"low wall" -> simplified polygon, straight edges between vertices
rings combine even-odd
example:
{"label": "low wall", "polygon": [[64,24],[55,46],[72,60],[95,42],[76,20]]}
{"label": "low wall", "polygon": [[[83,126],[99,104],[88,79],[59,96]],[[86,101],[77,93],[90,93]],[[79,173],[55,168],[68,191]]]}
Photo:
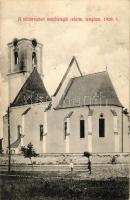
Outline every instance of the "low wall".
{"label": "low wall", "polygon": [[[73,163],[78,165],[87,163],[88,159],[81,154],[43,154],[45,155],[40,155],[37,157],[33,157],[32,159],[34,164],[39,165],[64,164],[68,164],[72,160]],[[116,163],[123,164],[130,164],[130,154],[128,153],[108,153],[102,154],[97,153],[95,154],[94,154],[90,157],[93,164],[110,164],[113,157],[114,155],[116,158]],[[11,163],[14,164],[21,164],[26,165],[30,164],[30,160],[28,158],[24,158],[24,156],[22,155],[11,155]],[[5,165],[8,164],[8,155],[1,155],[0,159],[0,163],[1,165]]]}

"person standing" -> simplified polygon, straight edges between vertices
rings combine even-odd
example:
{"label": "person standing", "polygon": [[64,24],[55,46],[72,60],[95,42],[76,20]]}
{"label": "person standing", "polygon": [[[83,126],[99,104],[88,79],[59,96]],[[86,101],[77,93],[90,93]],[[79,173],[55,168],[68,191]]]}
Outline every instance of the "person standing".
{"label": "person standing", "polygon": [[73,171],[74,166],[72,161],[72,159],[70,163],[70,169],[72,173]]}
{"label": "person standing", "polygon": [[88,162],[88,166],[89,174],[91,174],[91,162],[89,158]]}

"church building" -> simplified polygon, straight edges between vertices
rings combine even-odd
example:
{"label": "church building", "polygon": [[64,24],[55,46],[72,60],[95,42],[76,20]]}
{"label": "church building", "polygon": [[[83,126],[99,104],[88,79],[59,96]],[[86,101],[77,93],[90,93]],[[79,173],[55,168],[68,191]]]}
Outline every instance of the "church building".
{"label": "church building", "polygon": [[118,152],[129,152],[130,139],[128,113],[124,112],[124,108],[117,95],[111,80],[107,71],[100,72],[91,74],[83,75],[75,57],[73,57],[61,81],[54,94],[50,96],[47,91],[43,81],[44,80],[42,66],[42,45],[35,39],[30,40],[24,38],[22,39],[15,39],[10,43],[8,44],[9,54],[8,78],[9,96],[9,101],[10,105],[9,110],[9,116],[7,113],[3,118],[3,125],[4,129],[3,144],[4,152],[8,152],[8,123],[9,121],[10,128],[11,152],[15,154],[20,153],[21,146],[26,146],[31,142],[37,152],[41,154],[48,153],[81,153],[88,151],[93,153]]}

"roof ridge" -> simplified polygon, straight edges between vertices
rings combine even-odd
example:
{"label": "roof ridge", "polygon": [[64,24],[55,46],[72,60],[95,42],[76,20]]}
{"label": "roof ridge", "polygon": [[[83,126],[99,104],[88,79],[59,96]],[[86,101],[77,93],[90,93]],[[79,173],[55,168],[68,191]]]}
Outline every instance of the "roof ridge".
{"label": "roof ridge", "polygon": [[80,76],[76,77],[72,77],[73,79],[78,78],[83,78],[83,77],[92,75],[101,73],[105,73],[106,72],[108,74],[109,74],[108,71],[107,71],[103,70],[105,71],[101,71],[87,74]]}
{"label": "roof ridge", "polygon": [[67,68],[67,69],[64,74],[64,75],[61,80],[56,90],[52,96],[56,96],[60,89],[64,81],[70,70],[73,65],[74,61],[75,62],[78,70],[81,76],[82,76],[82,73],[76,58],[77,57],[73,56],[70,62],[68,67]]}

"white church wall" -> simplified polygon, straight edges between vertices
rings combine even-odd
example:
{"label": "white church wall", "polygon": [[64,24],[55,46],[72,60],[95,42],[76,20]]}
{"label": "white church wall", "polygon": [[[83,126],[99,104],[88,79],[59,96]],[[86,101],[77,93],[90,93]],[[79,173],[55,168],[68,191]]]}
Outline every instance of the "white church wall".
{"label": "white church wall", "polygon": [[[11,143],[12,143],[18,139],[17,126],[20,125],[21,125],[23,132],[23,127],[24,129],[24,136],[22,140],[24,146],[29,145],[27,144],[31,142],[36,150],[36,151],[42,153],[43,151],[43,141],[40,141],[40,125],[43,124],[44,126],[44,110],[47,105],[46,103],[44,104],[40,103],[42,104],[28,105],[24,106],[16,107],[11,108],[10,117],[10,125],[11,139]],[[22,113],[29,108],[30,107],[32,108],[24,115],[24,128],[23,126],[23,117]],[[6,127],[4,131],[5,132],[7,132]],[[7,126],[8,125],[4,126],[7,127]]]}
{"label": "white church wall", "polygon": [[[70,118],[70,125],[69,130],[70,128],[69,143],[69,148],[67,145],[67,149],[68,147],[70,153],[81,153],[85,151],[87,151],[88,146],[87,132],[87,122],[88,108],[69,108],[71,109],[66,109],[53,111],[49,111],[48,116],[49,116],[48,119],[48,152],[53,153],[51,152],[61,153],[59,152],[65,153],[66,151],[66,140],[64,130],[64,119],[68,113],[70,113],[71,111],[75,111],[74,112]],[[85,134],[85,138],[80,138],[80,133],[79,129],[80,123],[80,117],[81,113],[84,117],[85,121],[85,130],[86,130]],[[80,113],[79,111],[80,109]]]}
{"label": "white church wall", "polygon": [[52,109],[48,111],[48,126],[47,143],[47,152],[52,153],[65,153],[65,142],[64,125],[64,121],[65,113],[69,113],[65,111],[64,116],[62,111],[59,111],[59,112]]}
{"label": "white church wall", "polygon": [[124,134],[123,143],[123,151],[126,152],[130,152],[130,136],[129,131],[130,121],[129,123],[127,115],[123,115],[123,125],[124,123],[123,128],[123,136]]}
{"label": "white church wall", "polygon": [[22,126],[22,113],[29,107],[20,107],[19,109],[15,108],[11,108],[10,111],[10,138],[11,144],[17,140],[18,138],[18,133],[17,129],[18,125]]}
{"label": "white church wall", "polygon": [[40,125],[43,125],[44,127],[44,106],[40,105],[36,105],[38,106],[32,106],[32,109],[29,111],[25,117],[25,131],[24,144],[26,145],[30,142],[32,143],[34,147],[37,152],[43,152],[43,141],[40,141]]}
{"label": "white church wall", "polygon": [[[22,114],[27,108],[32,107],[24,116],[24,132],[23,145],[27,145],[31,141],[34,147],[38,153],[66,153],[66,140],[64,130],[64,118],[72,111],[74,112],[70,117],[69,122],[70,126],[69,129],[70,133],[69,138],[69,142],[67,147],[70,153],[82,153],[85,151],[90,151],[90,145],[92,153],[101,152],[115,152],[116,149],[115,146],[114,121],[111,109],[117,113],[118,119],[118,132],[119,138],[118,136],[119,143],[117,140],[119,147],[119,152],[122,152],[122,109],[118,107],[114,106],[104,106],[98,107],[100,106],[90,107],[93,109],[91,129],[92,130],[91,139],[91,145],[90,143],[89,136],[88,132],[90,128],[88,123],[89,123],[88,117],[89,111],[88,107],[72,108],[68,109],[54,110],[53,109],[46,112],[45,115],[44,110],[47,104],[36,104],[34,105],[30,105],[11,108],[10,117],[11,139],[11,143],[15,141],[18,137],[17,130],[17,126],[19,125],[23,126],[23,120]],[[128,134],[128,121],[125,115],[123,119],[124,123],[124,128],[123,133],[124,137],[123,142],[123,148],[124,152],[129,152],[129,142],[130,138]],[[99,116],[103,112],[105,120],[105,137],[101,138],[99,136]],[[80,139],[80,116],[82,115],[85,121],[85,137]],[[40,140],[40,125],[46,126],[45,129],[47,133],[46,138],[43,138],[44,142]],[[7,138],[7,119],[5,119],[4,131]]]}
{"label": "white church wall", "polygon": [[[69,152],[72,153],[82,153],[85,151],[90,150],[87,148],[91,145],[87,143],[89,142],[88,130],[88,107],[84,107],[80,108],[75,108],[65,109],[53,111],[49,111],[48,118],[48,140],[47,144],[48,152],[53,153],[53,152],[58,153],[62,152],[65,153],[65,148],[66,148],[65,144],[64,129],[64,118],[70,111],[74,111],[74,112],[70,119],[70,126],[69,147]],[[111,108],[115,110],[118,116],[118,121],[119,147],[119,151],[122,152],[122,110],[120,107],[112,106],[95,106],[94,108],[93,106],[94,111],[92,117],[92,133],[91,137],[92,141],[91,148],[92,148],[92,152],[115,152],[115,144],[114,127],[114,123],[113,116],[111,110]],[[101,138],[100,136],[99,138],[99,118],[101,113],[103,113],[105,118],[105,137]],[[80,115],[83,115],[85,120],[85,138],[80,138]]]}
{"label": "white church wall", "polygon": [[[119,146],[119,150],[121,153],[122,149],[121,143],[122,131],[122,123],[121,118],[122,114],[121,113],[122,109],[120,107],[112,106],[102,106],[97,107],[95,106],[93,118],[93,135],[94,135],[93,139],[94,149],[93,147],[93,152],[115,152],[115,143],[114,126],[114,121],[113,116],[111,112],[111,109],[115,110],[118,116],[118,122]],[[99,118],[101,113],[103,113],[105,121],[105,137],[99,137]]]}

